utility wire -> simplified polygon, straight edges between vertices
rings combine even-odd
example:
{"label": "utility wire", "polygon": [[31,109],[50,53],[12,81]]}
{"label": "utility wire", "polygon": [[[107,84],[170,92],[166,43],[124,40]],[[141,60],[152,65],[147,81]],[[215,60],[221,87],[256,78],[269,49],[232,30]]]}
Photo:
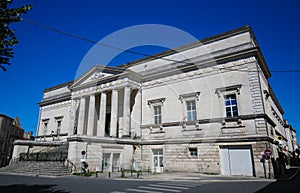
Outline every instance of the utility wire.
{"label": "utility wire", "polygon": [[145,57],[155,57],[156,59],[160,59],[173,62],[180,63],[191,64],[193,64],[185,61],[179,61],[166,58],[160,57],[154,55],[144,54],[146,53],[137,52],[125,49],[107,44],[96,42],[96,41],[85,38],[62,31],[46,25],[35,22],[34,21],[22,18],[20,19],[25,22],[30,23],[37,26],[48,30],[53,31],[60,34],[67,36],[84,41],[95,45],[95,44],[110,48],[133,54],[138,55]]}
{"label": "utility wire", "polygon": [[[133,51],[118,47],[107,44],[102,43],[89,39],[79,36],[68,33],[54,28],[28,19],[22,18],[20,20],[34,25],[63,35],[76,39],[77,39],[90,43],[94,45],[99,45],[113,49],[114,49],[129,53],[142,56],[145,57],[154,57],[154,58],[177,63],[192,64],[194,64],[186,61],[179,61],[171,59],[166,58],[161,56],[161,57],[155,55],[151,55],[139,52]],[[253,70],[253,71],[237,69],[232,69],[232,67],[220,67],[222,68],[217,68],[215,69],[222,70],[234,71],[247,72],[257,72],[257,70]],[[270,72],[283,73],[300,73],[300,70],[296,69],[292,69],[290,70],[270,70]]]}

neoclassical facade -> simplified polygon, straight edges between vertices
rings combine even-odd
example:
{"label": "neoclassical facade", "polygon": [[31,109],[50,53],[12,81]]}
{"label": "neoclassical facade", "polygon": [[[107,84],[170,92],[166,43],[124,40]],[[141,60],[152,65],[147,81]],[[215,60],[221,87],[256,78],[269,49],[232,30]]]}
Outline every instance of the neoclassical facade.
{"label": "neoclassical facade", "polygon": [[[155,172],[174,171],[205,172],[229,175],[264,176],[266,172],[274,176],[274,168],[278,167],[279,154],[284,153],[277,143],[279,135],[286,146],[297,142],[290,142],[291,138],[285,131],[286,126],[283,119],[284,112],[270,86],[268,80],[271,76],[268,67],[253,33],[250,27],[245,26],[240,28],[180,47],[174,50],[170,50],[116,67],[96,65],[76,80],[53,87],[44,90],[43,100],[39,103],[40,111],[38,123],[37,137],[35,145],[46,143],[68,143],[68,159],[79,167],[83,160],[89,164],[89,170],[118,171],[122,168],[134,168]],[[266,149],[273,151],[270,157],[264,164],[261,159]],[[14,156],[17,157],[19,152],[16,145]]]}

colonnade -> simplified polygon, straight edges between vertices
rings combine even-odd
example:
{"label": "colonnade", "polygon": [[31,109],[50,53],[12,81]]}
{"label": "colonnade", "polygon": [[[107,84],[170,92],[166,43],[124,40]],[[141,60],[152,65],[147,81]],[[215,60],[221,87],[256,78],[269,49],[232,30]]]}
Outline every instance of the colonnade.
{"label": "colonnade", "polygon": [[[76,131],[77,130],[76,134],[81,135],[87,135],[92,136],[94,135],[104,137],[105,133],[106,121],[110,118],[110,137],[120,137],[130,135],[131,117],[131,111],[130,113],[131,105],[131,91],[132,89],[128,86],[118,89],[113,89],[108,91],[104,91],[100,93],[95,93],[88,95],[81,96],[80,98],[73,99],[73,113],[75,113],[74,119],[74,127]],[[121,117],[118,116],[119,108],[119,102],[123,102],[123,116]],[[124,92],[123,101],[119,101],[119,92],[122,88]],[[107,104],[108,100],[108,95],[111,91],[111,105],[109,106]],[[100,101],[96,103],[96,94],[100,94]],[[106,113],[110,110],[110,117],[107,117],[108,113]],[[99,103],[99,108],[95,105]],[[99,109],[99,112],[95,111]],[[119,126],[119,132],[117,131]],[[77,111],[78,115],[76,116]],[[109,107],[110,109],[106,109]]]}

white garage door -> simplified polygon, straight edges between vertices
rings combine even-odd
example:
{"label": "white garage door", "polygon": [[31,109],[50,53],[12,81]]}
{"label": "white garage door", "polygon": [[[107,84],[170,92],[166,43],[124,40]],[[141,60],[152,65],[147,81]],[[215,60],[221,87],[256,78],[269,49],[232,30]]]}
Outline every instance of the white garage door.
{"label": "white garage door", "polygon": [[253,168],[252,159],[251,146],[222,146],[220,147],[221,165],[221,174],[224,175],[234,175],[249,176],[253,176]]}

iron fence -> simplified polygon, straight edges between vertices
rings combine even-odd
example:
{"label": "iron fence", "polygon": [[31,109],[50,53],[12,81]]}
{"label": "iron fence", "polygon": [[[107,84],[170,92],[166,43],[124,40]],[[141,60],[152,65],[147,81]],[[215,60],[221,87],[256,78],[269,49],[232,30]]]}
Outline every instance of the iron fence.
{"label": "iron fence", "polygon": [[20,156],[19,161],[38,161],[36,162],[43,161],[58,161],[63,162],[67,159],[68,153],[64,152],[40,152],[36,153],[21,153]]}

